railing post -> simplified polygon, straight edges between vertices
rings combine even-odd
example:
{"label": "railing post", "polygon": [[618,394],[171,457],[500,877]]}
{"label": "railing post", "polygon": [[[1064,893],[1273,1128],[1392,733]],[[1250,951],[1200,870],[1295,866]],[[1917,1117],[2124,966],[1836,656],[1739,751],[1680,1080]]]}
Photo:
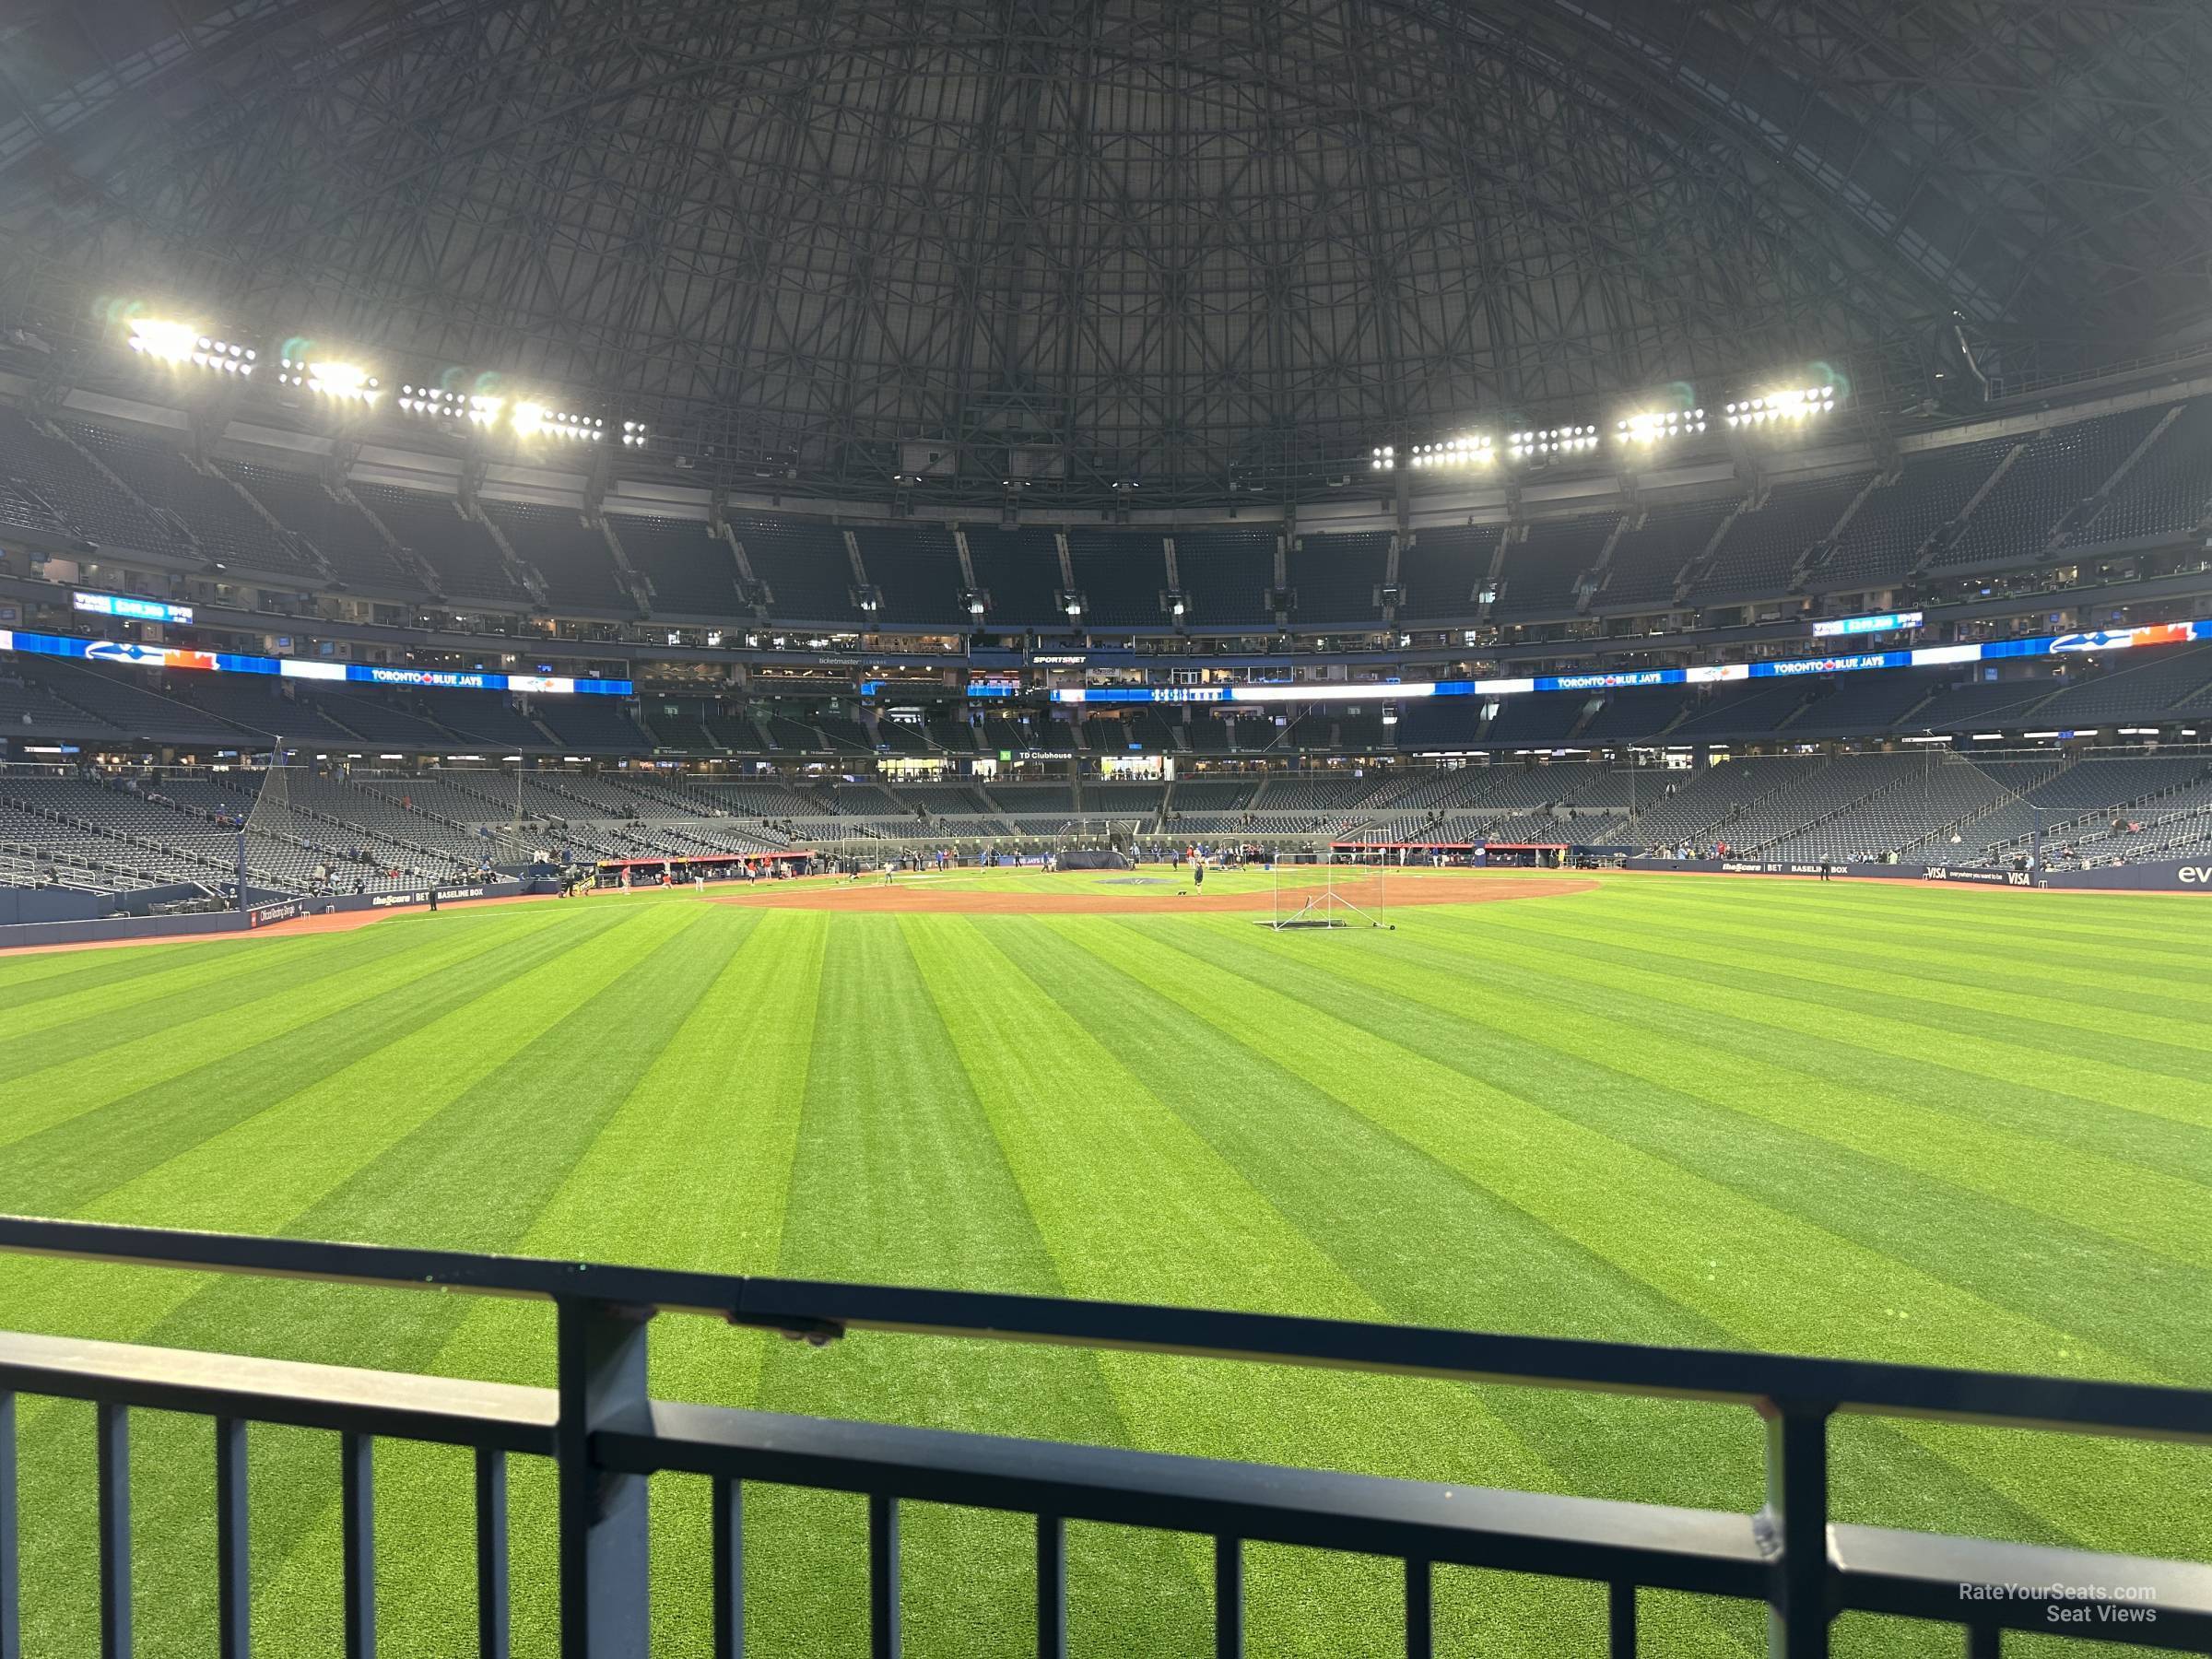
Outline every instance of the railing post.
{"label": "railing post", "polygon": [[511,1645],[511,1608],[506,1454],[496,1449],[478,1447],[475,1458],[476,1549],[477,1591],[478,1659],[509,1659]]}
{"label": "railing post", "polygon": [[603,1428],[644,1429],[651,1422],[646,1374],[646,1330],[651,1312],[566,1297],[557,1303],[559,1419],[556,1430],[562,1659],[649,1659],[648,1478],[598,1470],[591,1459],[591,1435]]}
{"label": "railing post", "polygon": [[1767,1502],[1757,1517],[1758,1533],[1774,1573],[1770,1600],[1768,1659],[1829,1659],[1830,1621],[1827,1431],[1832,1406],[1822,1402],[1769,1400],[1758,1407],[1766,1426]]}
{"label": "railing post", "polygon": [[1037,1659],[1067,1659],[1065,1522],[1056,1515],[1040,1514],[1036,1523],[1037,1591]]}
{"label": "railing post", "polygon": [[738,1480],[717,1477],[712,1482],[714,1659],[743,1659],[745,1649],[745,1594],[744,1579],[743,1486]]}
{"label": "railing post", "polygon": [[0,1388],[0,1659],[21,1659],[19,1595],[20,1583],[18,1518],[18,1465],[15,1394]]}
{"label": "railing post", "polygon": [[1409,1559],[1404,1563],[1406,1616],[1406,1653],[1408,1659],[1431,1659],[1434,1652],[1433,1625],[1433,1570],[1430,1562],[1421,1559]]}
{"label": "railing post", "polygon": [[1608,1584],[1608,1659],[1637,1659],[1639,1648],[1638,1619],[1638,1587],[1633,1582],[1617,1581]]}
{"label": "railing post", "polygon": [[96,1418],[100,1650],[101,1659],[128,1659],[133,1651],[133,1623],[128,1407],[103,1399],[96,1406]]}
{"label": "railing post", "polygon": [[1242,1540],[1226,1535],[1215,1538],[1215,1659],[1241,1659],[1244,1653],[1243,1558]]}
{"label": "railing post", "polygon": [[871,1659],[899,1659],[902,1652],[902,1630],[900,1573],[900,1518],[898,1500],[887,1494],[870,1493],[867,1500],[869,1547],[869,1649]]}
{"label": "railing post", "polygon": [[218,1541],[218,1643],[219,1659],[249,1659],[251,1600],[247,1463],[247,1424],[240,1418],[220,1418],[215,1422],[217,1537]]}
{"label": "railing post", "polygon": [[377,1625],[374,1523],[373,1439],[368,1435],[349,1432],[341,1435],[341,1549],[343,1564],[344,1652],[347,1659],[375,1659]]}

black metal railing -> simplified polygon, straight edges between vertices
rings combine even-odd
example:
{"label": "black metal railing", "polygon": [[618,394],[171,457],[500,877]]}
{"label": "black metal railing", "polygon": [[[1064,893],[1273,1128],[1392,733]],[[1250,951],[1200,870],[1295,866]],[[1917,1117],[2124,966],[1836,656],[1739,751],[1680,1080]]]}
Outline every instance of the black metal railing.
{"label": "black metal railing", "polygon": [[[332,1430],[340,1436],[345,1653],[367,1659],[375,1645],[374,1444],[384,1438],[474,1448],[477,1647],[489,1659],[508,1654],[506,1459],[517,1454],[555,1460],[562,1659],[644,1659],[648,1642],[648,1478],[660,1472],[706,1477],[712,1489],[715,1653],[731,1659],[744,1651],[745,1484],[790,1485],[865,1496],[870,1652],[885,1659],[900,1652],[900,1505],[926,1501],[1034,1516],[1037,1653],[1066,1653],[1067,1524],[1092,1521],[1212,1537],[1216,1653],[1242,1653],[1246,1544],[1296,1545],[1403,1561],[1406,1653],[1432,1653],[1432,1571],[1439,1564],[1499,1569],[1606,1584],[1609,1653],[1636,1654],[1639,1591],[1668,1590],[1767,1604],[1770,1655],[1820,1659],[1837,1615],[1853,1610],[1937,1621],[1962,1631],[1969,1659],[1998,1654],[2005,1630],[2066,1630],[2065,1615],[2099,1619],[2100,1587],[2122,1587],[2142,1617],[2094,1624],[2095,1640],[2212,1653],[2212,1567],[1831,1523],[1828,1435],[1831,1417],[1854,1414],[2212,1443],[2212,1394],[2171,1388],[1019,1297],[814,1283],[0,1217],[0,1250],[112,1263],[543,1299],[556,1308],[556,1387],[544,1389],[27,1335],[0,1335],[0,1659],[20,1659],[14,1398],[18,1393],[96,1402],[100,1653],[124,1659],[131,1653],[130,1413],[147,1407],[216,1419],[218,1623],[224,1659],[248,1653],[247,1423]],[[659,1313],[703,1315],[821,1344],[861,1330],[1228,1359],[1748,1406],[1766,1424],[1767,1503],[1752,1515],[1484,1488],[655,1401],[646,1392],[646,1332]]]}

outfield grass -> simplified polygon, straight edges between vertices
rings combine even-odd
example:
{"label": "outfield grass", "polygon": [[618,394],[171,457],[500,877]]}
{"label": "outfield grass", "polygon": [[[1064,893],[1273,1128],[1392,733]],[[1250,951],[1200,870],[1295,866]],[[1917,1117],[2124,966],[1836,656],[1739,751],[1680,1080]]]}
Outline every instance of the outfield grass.
{"label": "outfield grass", "polygon": [[[1658,877],[1542,900],[1394,911],[1397,931],[1276,935],[1238,914],[1032,918],[747,912],[675,894],[413,915],[356,933],[0,959],[0,1209],[156,1224],[582,1256],[674,1266],[1201,1304],[1535,1333],[1911,1360],[2212,1385],[2212,908],[2182,900]],[[1745,1411],[866,1335],[818,1350],[686,1319],[655,1327],[655,1390],[694,1399],[1747,1511],[1759,1502],[1759,1430]],[[534,1305],[0,1259],[0,1326],[506,1380],[549,1382],[549,1316]],[[2175,1448],[1843,1420],[1835,1433],[1839,1518],[2212,1559],[2212,1459]],[[864,1520],[857,1501],[766,1490],[748,1505],[753,1652],[794,1657],[864,1652]],[[260,1654],[336,1652],[336,1451],[329,1436],[256,1430],[254,1547]],[[465,1454],[387,1445],[378,1462],[387,1654],[466,1653],[472,1605]],[[140,1416],[135,1450],[142,1653],[212,1653],[211,1439],[206,1424]],[[1013,1655],[1031,1642],[1026,1527],[971,1511],[915,1510],[907,1525],[911,1652]],[[76,1656],[92,1643],[89,1409],[27,1400],[22,1414],[28,1653]],[[1204,1544],[1078,1527],[1069,1577],[1079,1652],[1185,1654],[1210,1640]],[[1253,1653],[1384,1654],[1401,1640],[1393,1568],[1260,1549],[1250,1569]],[[1599,1594],[1453,1571],[1440,1578],[1441,1652],[1536,1658],[1601,1650]],[[706,1654],[704,1490],[658,1482],[660,1652]],[[550,1653],[549,1482],[516,1470],[518,1651]],[[1752,1654],[1760,1621],[1742,1609],[1647,1595],[1654,1653]],[[1956,1634],[1847,1619],[1844,1653],[1955,1654]]]}

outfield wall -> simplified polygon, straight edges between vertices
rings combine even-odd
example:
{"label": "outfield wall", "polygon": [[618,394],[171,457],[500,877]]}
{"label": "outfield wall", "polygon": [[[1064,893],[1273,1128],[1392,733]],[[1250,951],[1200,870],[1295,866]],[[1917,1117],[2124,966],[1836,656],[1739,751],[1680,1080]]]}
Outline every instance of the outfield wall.
{"label": "outfield wall", "polygon": [[[429,888],[409,892],[289,899],[255,906],[244,912],[230,911],[165,916],[128,917],[0,924],[0,950],[32,947],[236,934],[308,916],[428,906]],[[493,898],[550,894],[559,890],[558,881],[537,880],[498,886],[441,886],[437,889],[441,905]]]}
{"label": "outfield wall", "polygon": [[[2093,869],[2028,872],[2016,870],[1920,865],[1841,864],[1826,866],[1835,879],[1939,882],[1947,885],[2120,891],[2165,891],[2212,894],[2212,860],[2202,863],[2147,864]],[[1620,867],[1634,871],[1716,875],[1818,877],[1824,867],[1821,864],[1727,860],[1670,860],[1630,858]]]}
{"label": "outfield wall", "polygon": [[2212,896],[2212,859],[2173,864],[2150,864],[2050,873],[2043,886],[2080,889],[2186,892]]}

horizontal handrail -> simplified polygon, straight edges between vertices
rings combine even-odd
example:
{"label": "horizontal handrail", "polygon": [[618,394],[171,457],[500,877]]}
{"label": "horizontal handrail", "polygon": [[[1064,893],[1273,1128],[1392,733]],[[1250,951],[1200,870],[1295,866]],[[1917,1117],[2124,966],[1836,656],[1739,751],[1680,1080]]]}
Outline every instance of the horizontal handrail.
{"label": "horizontal handrail", "polygon": [[0,1393],[13,1392],[282,1425],[545,1455],[553,1454],[559,1397],[549,1389],[117,1343],[0,1332]]}
{"label": "horizontal handrail", "polygon": [[1373,1477],[1093,1446],[655,1401],[646,1428],[595,1432],[591,1441],[595,1465],[630,1474],[673,1471],[1111,1524],[1606,1582],[1630,1578],[1640,1584],[1747,1599],[1764,1598],[1771,1555],[1749,1514]]}
{"label": "horizontal handrail", "polygon": [[1776,1402],[1841,1412],[2212,1444],[2212,1392],[2173,1387],[1751,1352],[1664,1347],[1172,1307],[795,1280],[350,1243],[319,1242],[0,1216],[0,1251],[131,1265],[590,1303],[711,1317],[823,1342],[854,1330],[1215,1358],[1765,1406]]}

